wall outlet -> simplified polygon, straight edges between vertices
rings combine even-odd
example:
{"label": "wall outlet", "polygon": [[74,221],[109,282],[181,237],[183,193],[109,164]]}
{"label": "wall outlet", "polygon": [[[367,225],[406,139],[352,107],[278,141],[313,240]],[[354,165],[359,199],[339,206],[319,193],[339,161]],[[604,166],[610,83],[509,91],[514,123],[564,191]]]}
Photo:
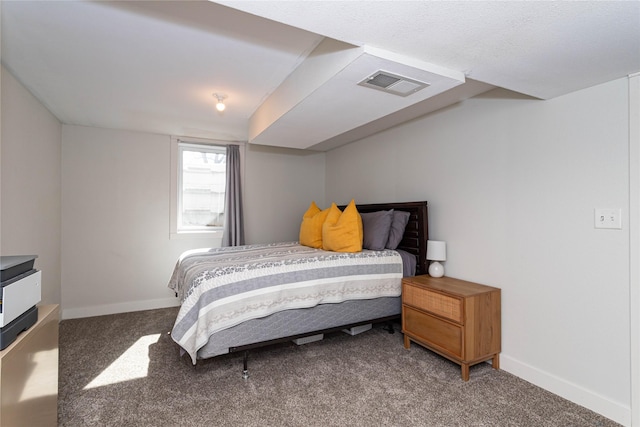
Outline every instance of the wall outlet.
{"label": "wall outlet", "polygon": [[622,229],[621,216],[621,209],[600,209],[596,208],[594,212],[595,212],[595,228],[610,229]]}

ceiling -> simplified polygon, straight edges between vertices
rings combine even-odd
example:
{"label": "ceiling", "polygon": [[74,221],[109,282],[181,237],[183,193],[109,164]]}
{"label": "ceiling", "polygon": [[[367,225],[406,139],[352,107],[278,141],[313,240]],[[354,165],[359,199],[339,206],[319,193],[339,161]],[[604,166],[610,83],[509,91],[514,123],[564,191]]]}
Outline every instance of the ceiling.
{"label": "ceiling", "polygon": [[[193,137],[231,140],[301,149],[328,150],[500,86],[534,98],[547,99],[640,72],[640,1],[577,2],[417,1],[99,1],[1,1],[2,64],[63,123]],[[358,85],[379,70],[429,84],[423,89],[401,96]],[[225,94],[226,111],[217,113],[213,93]]]}

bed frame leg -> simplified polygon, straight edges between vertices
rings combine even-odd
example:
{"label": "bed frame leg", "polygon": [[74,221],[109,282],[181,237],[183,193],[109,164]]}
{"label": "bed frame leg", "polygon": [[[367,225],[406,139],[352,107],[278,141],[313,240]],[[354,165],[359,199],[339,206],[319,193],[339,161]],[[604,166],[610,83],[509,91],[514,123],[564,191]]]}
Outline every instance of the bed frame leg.
{"label": "bed frame leg", "polygon": [[248,367],[248,350],[245,350],[244,354],[243,363],[243,369],[242,378],[246,380],[249,378]]}

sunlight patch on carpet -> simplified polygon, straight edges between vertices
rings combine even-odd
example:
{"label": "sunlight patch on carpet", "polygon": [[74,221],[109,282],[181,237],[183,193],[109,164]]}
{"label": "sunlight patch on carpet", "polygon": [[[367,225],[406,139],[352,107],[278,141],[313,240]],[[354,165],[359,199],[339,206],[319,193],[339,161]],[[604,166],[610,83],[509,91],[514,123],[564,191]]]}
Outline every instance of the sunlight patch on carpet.
{"label": "sunlight patch on carpet", "polygon": [[157,343],[161,334],[152,334],[140,338],[132,345],[110,365],[86,386],[84,388],[85,390],[103,386],[146,377],[148,373],[149,361],[149,347],[153,344]]}

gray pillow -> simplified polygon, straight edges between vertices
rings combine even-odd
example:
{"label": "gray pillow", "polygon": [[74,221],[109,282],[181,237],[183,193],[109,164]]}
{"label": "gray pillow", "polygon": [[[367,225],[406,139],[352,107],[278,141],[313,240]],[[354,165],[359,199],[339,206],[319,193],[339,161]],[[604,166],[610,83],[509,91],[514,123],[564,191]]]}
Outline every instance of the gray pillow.
{"label": "gray pillow", "polygon": [[388,249],[396,249],[400,243],[403,237],[405,229],[409,219],[410,213],[405,211],[399,211],[395,210],[397,211],[393,211],[391,227],[390,228],[388,239],[385,246]]}
{"label": "gray pillow", "polygon": [[363,248],[373,250],[384,250],[387,243],[393,216],[393,210],[387,211],[380,211],[368,213],[360,213],[363,225]]}

